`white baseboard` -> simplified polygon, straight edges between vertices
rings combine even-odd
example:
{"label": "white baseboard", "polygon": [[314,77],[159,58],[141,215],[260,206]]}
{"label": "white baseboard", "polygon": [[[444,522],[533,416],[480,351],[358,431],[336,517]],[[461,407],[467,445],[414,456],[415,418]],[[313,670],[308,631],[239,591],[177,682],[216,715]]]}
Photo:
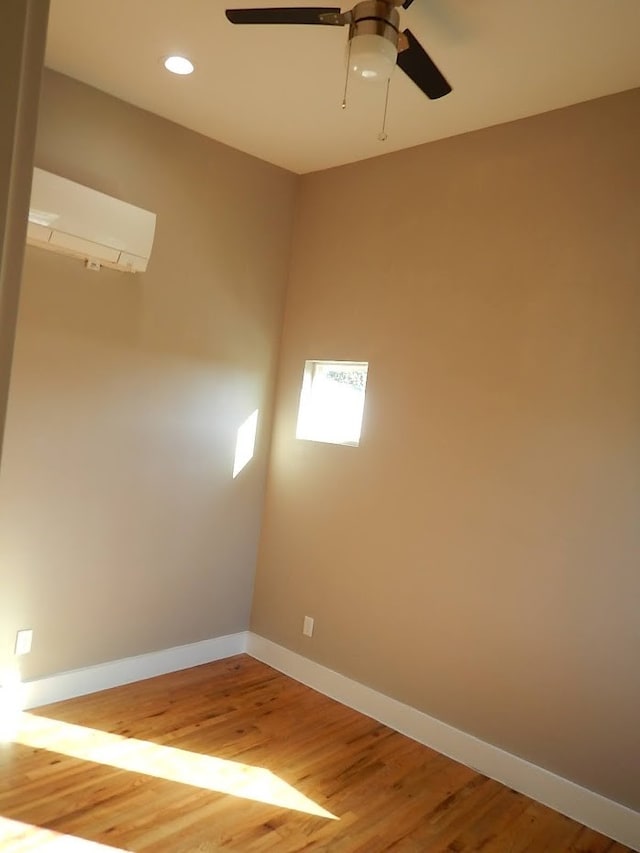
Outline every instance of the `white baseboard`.
{"label": "white baseboard", "polygon": [[247,631],[185,645],[105,663],[25,682],[22,693],[23,707],[27,709],[87,694],[214,661],[245,652],[247,647]]}
{"label": "white baseboard", "polygon": [[253,633],[248,634],[247,653],[295,679],[348,706],[513,789],[635,850],[640,850],[640,814],[555,774],[376,691]]}

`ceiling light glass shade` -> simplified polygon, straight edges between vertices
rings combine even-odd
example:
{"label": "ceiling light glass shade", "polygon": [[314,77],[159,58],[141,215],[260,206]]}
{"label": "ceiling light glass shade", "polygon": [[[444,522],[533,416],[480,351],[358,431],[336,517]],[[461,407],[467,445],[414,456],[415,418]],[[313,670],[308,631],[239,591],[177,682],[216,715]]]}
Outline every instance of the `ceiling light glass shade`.
{"label": "ceiling light glass shade", "polygon": [[175,74],[182,75],[186,75],[191,74],[194,70],[194,66],[192,62],[185,57],[175,55],[167,57],[164,61],[164,65],[166,69]]}
{"label": "ceiling light glass shade", "polygon": [[352,37],[350,47],[350,70],[362,79],[374,82],[384,82],[389,78],[395,66],[397,57],[397,47],[390,41],[381,35],[373,34],[362,34]]}

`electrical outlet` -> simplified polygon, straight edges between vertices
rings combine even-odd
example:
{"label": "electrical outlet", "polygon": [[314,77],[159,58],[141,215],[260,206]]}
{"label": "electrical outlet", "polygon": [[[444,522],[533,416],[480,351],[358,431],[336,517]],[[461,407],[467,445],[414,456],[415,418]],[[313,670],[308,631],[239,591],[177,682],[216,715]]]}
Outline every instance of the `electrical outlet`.
{"label": "electrical outlet", "polygon": [[312,637],[314,628],[314,619],[309,616],[305,616],[303,626],[303,633],[305,636]]}
{"label": "electrical outlet", "polygon": [[22,630],[18,630],[16,636],[15,651],[15,655],[24,655],[30,653],[32,647],[33,629],[24,629]]}

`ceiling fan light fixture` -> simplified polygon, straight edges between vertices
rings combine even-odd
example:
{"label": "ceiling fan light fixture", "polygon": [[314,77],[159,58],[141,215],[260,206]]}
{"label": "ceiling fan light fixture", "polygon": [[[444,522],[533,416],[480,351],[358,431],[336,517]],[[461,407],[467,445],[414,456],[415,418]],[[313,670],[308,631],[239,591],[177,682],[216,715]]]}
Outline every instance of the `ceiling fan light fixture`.
{"label": "ceiling fan light fixture", "polygon": [[371,82],[387,82],[395,66],[397,57],[397,48],[395,44],[383,35],[367,33],[354,35],[351,40],[349,57],[350,71],[359,78]]}

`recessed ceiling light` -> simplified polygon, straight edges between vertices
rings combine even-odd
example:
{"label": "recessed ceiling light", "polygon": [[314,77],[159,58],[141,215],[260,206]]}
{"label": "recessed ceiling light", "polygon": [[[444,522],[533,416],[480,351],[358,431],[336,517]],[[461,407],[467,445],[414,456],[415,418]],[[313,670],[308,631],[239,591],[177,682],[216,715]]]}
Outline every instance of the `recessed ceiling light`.
{"label": "recessed ceiling light", "polygon": [[194,65],[190,60],[182,56],[175,55],[167,57],[164,61],[164,65],[167,70],[178,75],[190,75],[194,70]]}

